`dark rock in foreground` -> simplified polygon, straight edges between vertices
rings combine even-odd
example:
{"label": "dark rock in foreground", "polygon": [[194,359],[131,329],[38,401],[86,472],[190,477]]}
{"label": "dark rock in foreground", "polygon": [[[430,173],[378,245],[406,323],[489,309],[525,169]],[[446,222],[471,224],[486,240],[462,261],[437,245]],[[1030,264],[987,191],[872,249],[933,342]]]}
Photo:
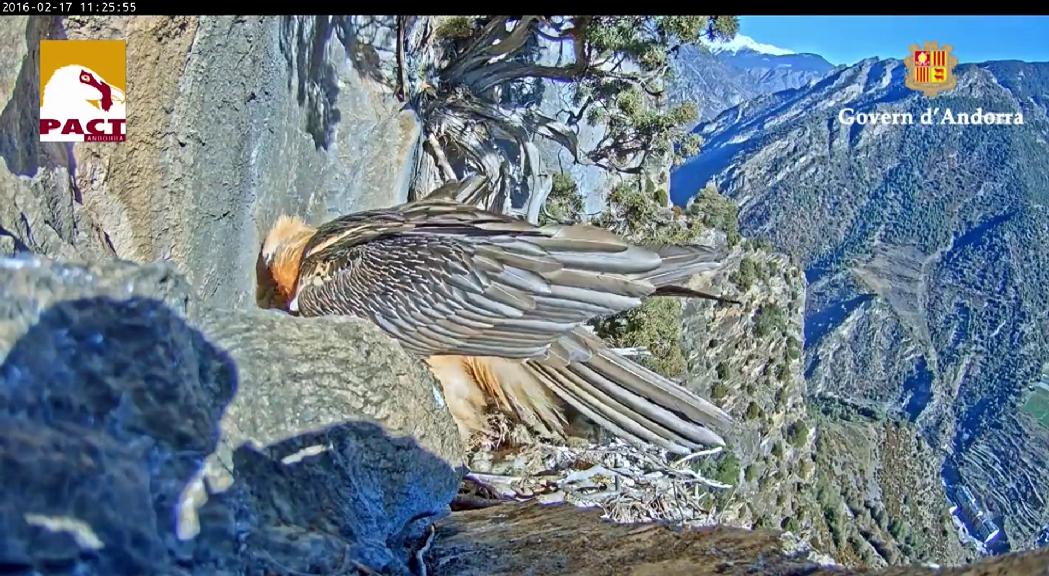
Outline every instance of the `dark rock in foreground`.
{"label": "dark rock in foreground", "polygon": [[[379,398],[385,394],[409,402],[423,397],[433,406],[432,381],[414,380],[404,367],[408,356],[368,335],[336,341],[366,358],[387,357],[385,390],[352,396],[336,375],[309,377],[311,350],[301,346],[307,339],[288,338],[296,346],[271,345],[283,332],[273,324],[299,322],[289,317],[259,319],[255,330],[249,327],[251,315],[216,314],[241,358],[250,350],[255,362],[271,362],[304,369],[301,382],[326,383],[345,400],[321,402],[341,406],[341,421],[309,419],[298,428],[267,429],[266,424],[285,420],[265,417],[268,404],[242,395],[265,392],[267,401],[276,404],[298,403],[296,412],[308,411],[308,403],[283,395],[267,375],[289,376],[246,361],[253,385],[240,390],[237,361],[184,318],[187,303],[177,288],[183,280],[163,265],[140,267],[124,263],[82,266],[31,259],[2,260],[0,326],[14,344],[0,349],[0,423],[0,572],[18,574],[327,574],[362,568],[393,574],[408,574],[417,562],[414,552],[430,538],[432,520],[445,514],[458,486],[458,471],[408,437],[394,438],[379,424],[359,420],[383,421],[383,413],[352,408],[366,400],[386,411],[397,409]],[[208,494],[201,479],[208,458],[230,434],[225,429],[227,408],[235,398],[255,411],[247,439],[263,447],[233,446],[234,482],[224,494]],[[436,417],[416,418],[415,424],[440,437]],[[365,330],[343,319],[331,333],[344,335]],[[300,394],[314,389],[286,378],[285,390]],[[319,322],[304,330],[315,338],[326,330]],[[348,380],[363,385],[368,377],[360,372]],[[347,359],[348,353],[331,353],[325,359]],[[274,357],[294,349],[300,357]],[[402,388],[420,389],[416,394],[398,394]]]}
{"label": "dark rock in foreground", "polygon": [[180,492],[218,440],[222,408],[233,396],[236,371],[228,358],[159,301],[136,298],[124,301],[92,298],[60,302],[44,311],[35,325],[13,346],[0,370],[0,455],[4,501],[0,509],[5,534],[0,544],[0,564],[48,572],[67,569],[102,574],[141,574],[169,568]]}

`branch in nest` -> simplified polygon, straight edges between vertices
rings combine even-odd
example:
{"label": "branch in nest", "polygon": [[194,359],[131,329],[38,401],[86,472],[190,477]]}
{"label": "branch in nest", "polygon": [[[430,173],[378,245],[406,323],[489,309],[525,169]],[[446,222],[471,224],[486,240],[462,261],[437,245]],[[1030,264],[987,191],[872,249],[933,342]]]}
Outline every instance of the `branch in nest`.
{"label": "branch in nest", "polygon": [[672,463],[673,467],[679,467],[683,464],[700,457],[714,455],[719,453],[724,449],[721,447],[714,447],[716,448],[707,449],[695,452],[677,460]]}
{"label": "branch in nest", "polygon": [[652,354],[647,347],[642,346],[640,347],[613,348],[613,352],[622,356],[630,358],[631,357],[650,357]]}

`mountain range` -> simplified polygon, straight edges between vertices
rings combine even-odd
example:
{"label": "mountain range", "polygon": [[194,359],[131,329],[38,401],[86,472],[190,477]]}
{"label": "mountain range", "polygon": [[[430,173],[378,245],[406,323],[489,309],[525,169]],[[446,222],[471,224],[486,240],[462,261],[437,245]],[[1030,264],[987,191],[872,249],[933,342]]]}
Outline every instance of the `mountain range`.
{"label": "mountain range", "polygon": [[[957,87],[931,99],[905,86],[906,69],[899,60],[868,59],[851,66],[832,67],[818,56],[762,52],[744,43],[732,49],[680,51],[672,100],[701,102],[704,120],[693,130],[703,138],[702,152],[671,173],[672,200],[682,206],[709,181],[739,205],[741,231],[786,251],[805,271],[808,287],[805,305],[804,355],[807,395],[812,411],[840,415],[844,410],[872,426],[891,421],[911,426],[931,448],[942,495],[922,505],[942,508],[958,504],[977,545],[993,550],[1033,548],[1049,522],[1049,422],[1041,408],[1049,404],[1049,377],[1043,376],[1049,360],[1049,169],[1044,162],[1049,155],[1049,64],[1006,61],[957,66]],[[1022,114],[1022,125],[908,125],[843,123],[838,116],[844,107],[859,112],[921,115],[925,110]],[[997,535],[979,524],[1005,529]]]}
{"label": "mountain range", "polygon": [[668,89],[671,103],[692,102],[697,108],[699,121],[712,119],[726,109],[761,95],[807,85],[823,77],[835,67],[821,56],[814,54],[800,54],[755,41],[747,36],[738,35],[731,42],[719,44],[684,45],[677,50],[673,59]]}

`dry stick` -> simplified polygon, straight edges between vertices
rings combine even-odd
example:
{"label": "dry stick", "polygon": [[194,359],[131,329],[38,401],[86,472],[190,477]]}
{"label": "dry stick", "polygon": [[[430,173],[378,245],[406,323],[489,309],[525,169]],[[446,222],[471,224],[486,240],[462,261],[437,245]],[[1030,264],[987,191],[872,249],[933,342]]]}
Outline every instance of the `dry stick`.
{"label": "dry stick", "polygon": [[724,448],[720,447],[716,447],[714,448],[698,451],[684,457],[673,462],[672,465],[675,467],[679,466],[696,458],[703,456],[713,455],[721,452]]}
{"label": "dry stick", "polygon": [[427,576],[427,567],[424,558],[425,554],[429,549],[435,539],[436,533],[436,528],[432,523],[430,526],[430,533],[427,538],[424,545],[416,552],[415,557],[418,563],[421,572],[421,576]]}

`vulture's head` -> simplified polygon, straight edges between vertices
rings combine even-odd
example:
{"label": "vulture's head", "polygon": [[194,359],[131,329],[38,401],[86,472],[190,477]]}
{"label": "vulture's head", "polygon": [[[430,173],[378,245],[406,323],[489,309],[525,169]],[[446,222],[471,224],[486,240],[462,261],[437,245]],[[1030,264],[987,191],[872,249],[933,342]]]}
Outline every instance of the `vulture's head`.
{"label": "vulture's head", "polygon": [[296,288],[304,248],[316,230],[306,224],[304,220],[296,216],[280,215],[271,227],[261,247],[256,266],[257,278],[256,300],[259,307],[287,309]]}

